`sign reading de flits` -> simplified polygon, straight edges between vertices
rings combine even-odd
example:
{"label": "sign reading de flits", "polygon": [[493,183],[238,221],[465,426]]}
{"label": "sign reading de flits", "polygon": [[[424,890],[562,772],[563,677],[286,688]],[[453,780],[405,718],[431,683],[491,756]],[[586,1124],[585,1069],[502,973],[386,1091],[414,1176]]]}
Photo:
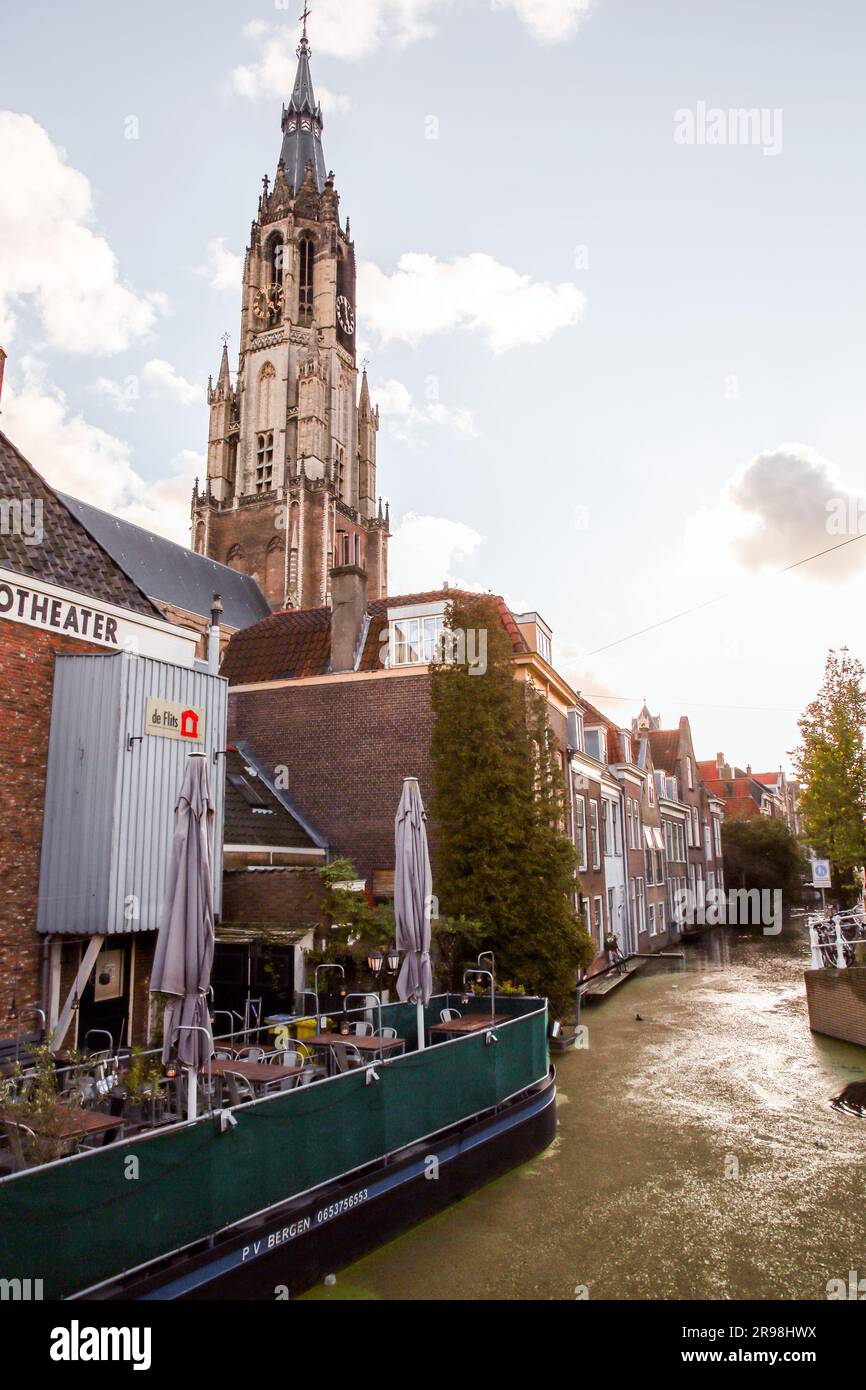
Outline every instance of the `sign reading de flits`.
{"label": "sign reading de flits", "polygon": [[146,702],[144,734],[180,739],[187,742],[203,742],[205,733],[205,709],[200,707],[193,707],[155,697],[148,697]]}

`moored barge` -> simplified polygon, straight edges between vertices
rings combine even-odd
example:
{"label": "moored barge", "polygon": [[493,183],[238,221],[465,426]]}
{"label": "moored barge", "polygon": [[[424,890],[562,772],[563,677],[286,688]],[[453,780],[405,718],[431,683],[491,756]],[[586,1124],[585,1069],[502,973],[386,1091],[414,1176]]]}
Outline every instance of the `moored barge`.
{"label": "moored barge", "polygon": [[[417,1051],[415,1005],[383,1005],[381,1022],[405,1041],[406,1052],[344,1073],[146,1132],[0,1179],[0,1277],[40,1280],[47,1299],[272,1299],[292,1296],[481,1184],[543,1150],[556,1134],[555,1085],[548,1054],[546,1001],[540,999],[496,997],[494,1023],[487,1004],[472,1003],[479,1029]],[[442,1009],[462,1004],[457,996],[439,994],[426,1006],[425,1025],[435,1030]]]}

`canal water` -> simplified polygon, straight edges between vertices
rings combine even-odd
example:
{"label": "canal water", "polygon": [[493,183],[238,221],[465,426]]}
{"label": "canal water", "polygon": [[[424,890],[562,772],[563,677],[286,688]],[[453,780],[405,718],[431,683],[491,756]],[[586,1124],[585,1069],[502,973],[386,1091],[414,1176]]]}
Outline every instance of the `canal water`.
{"label": "canal water", "polygon": [[805,926],[796,918],[778,937],[757,936],[736,928],[714,928],[684,947],[685,961],[654,961],[606,998],[584,1008],[589,1047],[556,1057],[559,1094],[559,1136],[547,1152],[390,1243],[305,1296],[320,1299],[824,1299],[829,1278],[866,1277],[866,1121],[832,1111],[828,1101],[850,1081],[866,1079],[866,1052],[809,1033],[802,973],[809,961]]}

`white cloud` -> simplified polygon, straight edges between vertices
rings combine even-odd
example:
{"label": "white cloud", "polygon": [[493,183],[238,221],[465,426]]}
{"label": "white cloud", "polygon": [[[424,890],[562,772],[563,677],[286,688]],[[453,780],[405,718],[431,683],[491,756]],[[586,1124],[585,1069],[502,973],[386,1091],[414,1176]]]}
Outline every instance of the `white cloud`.
{"label": "white cloud", "polygon": [[414,448],[419,447],[425,428],[432,424],[441,425],[470,436],[477,435],[473,414],[467,407],[449,408],[438,399],[438,388],[433,378],[428,383],[429,394],[421,407],[416,403],[409,389],[397,379],[391,378],[371,388],[371,397],[380,410],[382,427],[396,438]]}
{"label": "white cloud", "polygon": [[50,485],[184,544],[189,541],[189,504],[194,476],[204,474],[205,457],[186,449],[172,460],[170,475],[154,481],[142,479],[133,466],[128,442],[88,422],[81,414],[71,413],[65,393],[49,380],[42,365],[30,357],[20,362],[20,380],[7,381],[4,397],[3,430]]}
{"label": "white cloud", "polygon": [[134,413],[140,394],[138,377],[131,373],[121,381],[106,377],[100,377],[92,382],[89,389],[96,395],[107,402],[119,413]]}
{"label": "white cloud", "polygon": [[577,323],[585,307],[585,297],[572,283],[553,284],[535,281],[483,253],[475,253],[444,262],[429,254],[409,252],[400,257],[397,269],[390,275],[369,261],[359,268],[358,300],[364,320],[382,344],[395,340],[415,344],[428,336],[461,328],[482,334],[487,345],[497,354],[519,345],[544,342],[559,330]]}
{"label": "white cloud", "polygon": [[591,12],[593,0],[493,0],[492,9],[513,10],[534,38],[542,44],[551,44],[566,41],[574,36],[583,21]]}
{"label": "white cloud", "polygon": [[482,541],[482,536],[466,524],[441,517],[423,516],[410,511],[404,515],[389,544],[389,589],[392,594],[408,593],[440,588],[445,581],[453,585],[461,584],[453,574],[453,565],[474,556]]}
{"label": "white cloud", "polygon": [[[736,510],[730,528],[736,556],[747,571],[783,567],[866,530],[866,495],[844,485],[837,468],[808,446],[792,443],[759,454],[737,472],[726,488],[725,501]],[[843,548],[838,553],[810,563],[803,572],[815,580],[838,585],[863,568],[866,558],[866,540]]]}
{"label": "white cloud", "polygon": [[[313,51],[349,61],[360,60],[387,43],[398,50],[435,36],[438,22],[456,11],[455,0],[353,0],[348,6],[344,0],[318,0],[309,32]],[[288,95],[294,82],[299,31],[296,22],[280,25],[256,19],[245,26],[243,36],[260,47],[256,61],[232,69],[229,85],[239,94],[249,98]],[[592,0],[488,0],[489,9],[513,12],[537,42],[548,44],[570,40],[592,9]],[[325,109],[325,97],[316,86]]]}
{"label": "white cloud", "polygon": [[107,241],[92,229],[93,201],[89,180],[66,162],[64,152],[53,144],[46,131],[29,116],[6,111],[0,113],[0,335],[9,341],[15,329],[15,310],[23,301],[33,302],[49,344],[74,353],[112,354],[125,350],[132,342],[148,335],[165,300],[161,295],[138,293],[120,281],[117,260]]}
{"label": "white cloud", "polygon": [[145,364],[142,370],[142,377],[153,396],[171,399],[182,405],[203,404],[205,397],[204,387],[197,383],[191,382],[178,373],[172,364],[162,359],[152,359]]}
{"label": "white cloud", "polygon": [[205,248],[205,261],[199,266],[195,267],[195,273],[206,279],[211,287],[221,291],[238,292],[241,286],[243,271],[243,256],[228,250],[223,236],[209,240]]}

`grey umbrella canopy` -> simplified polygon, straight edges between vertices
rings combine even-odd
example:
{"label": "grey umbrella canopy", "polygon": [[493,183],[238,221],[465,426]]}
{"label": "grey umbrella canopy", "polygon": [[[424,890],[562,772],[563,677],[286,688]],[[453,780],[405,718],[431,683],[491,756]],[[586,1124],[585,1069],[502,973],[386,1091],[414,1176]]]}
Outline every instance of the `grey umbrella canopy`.
{"label": "grey umbrella canopy", "polygon": [[215,810],[210,787],[207,759],[199,755],[189,756],[175,815],[175,826],[162,921],[160,927],[149,989],[172,996],[165,1008],[163,1062],[167,1062],[175,1044],[180,1061],[189,1067],[199,1067],[210,1058],[213,1047],[206,993],[209,986],[214,952],[213,846]]}
{"label": "grey umbrella canopy", "polygon": [[417,778],[405,778],[395,822],[395,881],[394,902],[397,949],[407,952],[396,984],[399,999],[418,1004],[419,1049],[424,1047],[423,1008],[429,1001],[432,990],[432,972],[430,960],[432,879],[426,829],[426,818]]}

